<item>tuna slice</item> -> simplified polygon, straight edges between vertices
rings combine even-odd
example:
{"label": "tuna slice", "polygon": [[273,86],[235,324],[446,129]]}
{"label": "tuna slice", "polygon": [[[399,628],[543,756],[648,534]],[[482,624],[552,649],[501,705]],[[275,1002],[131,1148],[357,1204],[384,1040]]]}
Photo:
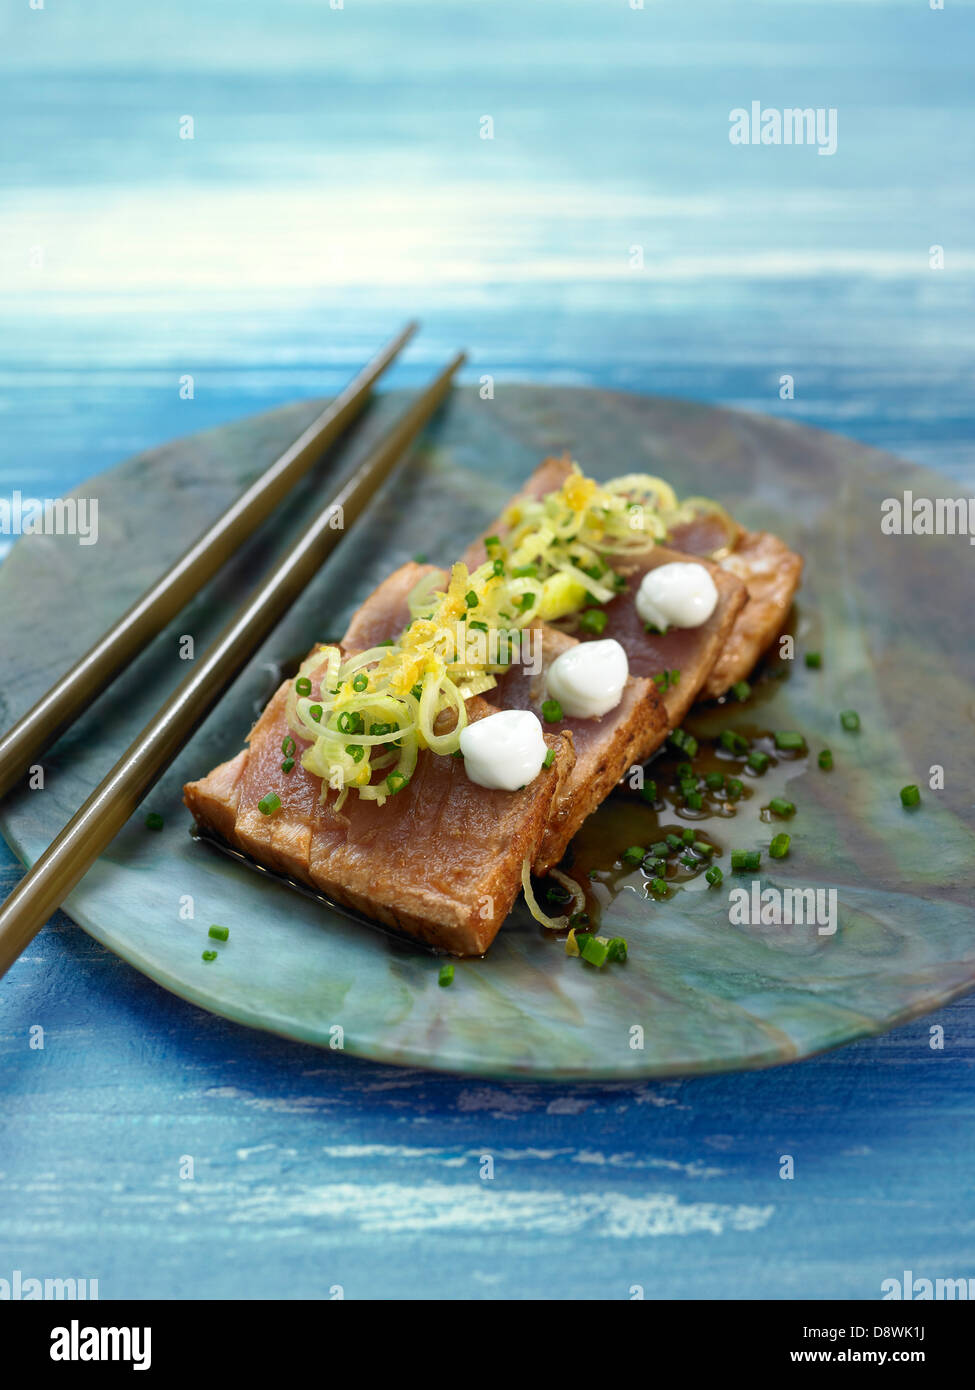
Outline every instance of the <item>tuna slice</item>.
{"label": "tuna slice", "polygon": [[[664,697],[678,724],[695,698],[718,698],[734,683],[748,675],[760,657],[782,629],[800,581],[803,560],[775,535],[763,532],[747,532],[737,525],[735,549],[717,562],[722,571],[742,582],[746,593],[726,631],[720,651],[715,652],[707,678],[698,682],[689,700],[685,693],[695,684],[682,673],[681,689]],[[668,559],[700,559],[730,540],[724,526],[707,515],[675,529],[668,539],[674,551]],[[572,467],[569,454],[544,460],[508,506],[522,498],[537,499],[561,486]],[[467,552],[468,563],[482,563],[485,553],[482,537]],[[503,536],[507,528],[500,518],[482,534]],[[727,587],[718,584],[722,600],[731,594]],[[699,663],[694,663],[694,679],[700,674]],[[676,661],[671,669],[682,669]]]}
{"label": "tuna slice", "polygon": [[[576,753],[575,764],[564,781],[555,800],[549,824],[533,864],[534,871],[541,876],[559,862],[583,821],[599,806],[633,765],[642,763],[663,742],[668,730],[668,716],[653,681],[629,678],[620,705],[601,718],[569,719],[545,725],[546,729],[570,734]],[[500,680],[496,689],[486,692],[484,699],[499,708],[530,709],[540,716],[545,696],[545,670],[564,651],[579,644],[575,638],[547,626],[537,630],[541,640],[541,670],[533,674],[528,665],[514,665]]]}
{"label": "tuna slice", "polygon": [[[566,779],[533,868],[540,875],[559,862],[578,827],[609,794],[632,765],[646,760],[664,741],[669,725],[668,711],[652,681],[630,678],[620,705],[601,719],[567,719],[546,729],[570,732],[576,755],[576,766]],[[577,644],[577,639],[544,624],[527,633],[526,663],[516,663],[483,698],[494,707],[530,709],[541,717],[541,705],[545,699],[544,670],[564,650]],[[404,564],[369,597],[354,616],[341,645],[351,651],[362,650],[389,637],[398,636],[409,617],[405,599],[411,586],[434,568]]]}
{"label": "tuna slice", "polygon": [[[783,629],[800,581],[803,561],[776,536],[766,532],[744,532],[733,551],[718,562],[722,571],[737,577],[745,586],[748,598],[736,619],[701,693],[704,698],[715,698],[725,693],[731,685],[749,675],[760,657]],[[683,528],[672,537],[692,554],[701,553],[694,548],[692,535],[684,536]]]}
{"label": "tuna slice", "polygon": [[[709,676],[731,633],[737,616],[745,603],[746,593],[742,583],[715,564],[656,545],[641,562],[618,563],[617,570],[626,575],[627,587],[604,607],[607,622],[601,638],[615,638],[627,653],[631,676],[650,678],[661,675],[662,696],[670,728],[679,727],[693,703],[702,693]],[[664,634],[648,633],[635,607],[634,596],[646,572],[665,563],[688,560],[705,565],[711,573],[718,591],[718,604],[710,619],[697,628],[672,628]],[[677,671],[680,676],[663,675]]]}
{"label": "tuna slice", "polygon": [[[411,783],[382,807],[350,793],[341,812],[333,812],[334,791],[320,803],[321,782],[297,761],[291,774],[281,772],[281,743],[289,732],[285,716],[288,682],[278,689],[249,736],[249,747],[202,779],[184,786],[184,798],[195,819],[264,865],[317,888],[336,902],[456,955],[479,955],[487,950],[520,890],[523,859],[534,861],[562,785],[574,761],[570,738],[553,733],[545,737],[556,758],[526,789],[512,793],[478,787],[468,780],[461,760],[421,751]],[[257,803],[270,792],[277,792],[282,804],[272,816],[263,815]],[[496,711],[476,697],[467,703],[471,722]]]}

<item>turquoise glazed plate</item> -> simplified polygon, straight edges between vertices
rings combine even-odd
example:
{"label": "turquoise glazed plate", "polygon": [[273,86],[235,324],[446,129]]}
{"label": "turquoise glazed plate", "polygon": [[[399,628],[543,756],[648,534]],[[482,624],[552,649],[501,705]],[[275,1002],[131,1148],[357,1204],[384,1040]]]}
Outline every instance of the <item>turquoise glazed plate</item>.
{"label": "turquoise glazed plate", "polygon": [[[496,1077],[633,1078],[751,1068],[789,1061],[889,1028],[940,1006],[975,983],[975,849],[971,818],[975,768],[975,655],[971,619],[971,551],[966,536],[883,535],[880,524],[885,497],[952,497],[959,489],[937,476],[850,441],[772,419],[601,391],[506,386],[492,402],[462,389],[66,906],[90,934],[156,981],[199,1006],[242,1023],[381,1061]],[[449,563],[545,454],[567,448],[599,478],[642,469],[666,475],[682,493],[720,498],[747,527],[773,529],[805,556],[805,574],[792,624],[797,659],[777,657],[747,704],[699,709],[690,725],[703,744],[729,723],[750,737],[788,728],[804,731],[812,756],[778,758],[730,818],[706,822],[726,878],[716,889],[698,874],[655,901],[641,872],[613,867],[621,849],[687,825],[673,808],[657,812],[624,790],[587,823],[574,849],[603,932],[628,938],[629,961],[599,970],[572,958],[519,907],[484,960],[458,962],[453,987],[439,988],[437,959],[338,914],[191,839],[180,786],[236,752],[259,707],[299,652],[341,633],[353,608],[392,568],[419,552]],[[99,499],[99,542],[83,547],[71,536],[23,537],[0,569],[0,718],[11,723],[322,408],[308,401],[151,451],[89,481],[80,494]],[[0,810],[2,832],[26,864],[35,859],[185,672],[189,636],[199,653],[266,567],[297,533],[348,454],[309,477],[269,526],[49,753],[42,788],[14,793]],[[732,887],[813,889],[834,906],[835,931],[732,921]],[[731,848],[766,848],[775,830],[761,809],[774,794],[796,803],[790,855],[743,876],[729,873]],[[384,429],[404,402],[395,393],[376,402],[349,448],[360,448]],[[201,960],[211,922],[231,928],[213,964]],[[908,782],[921,786],[922,807],[905,811],[898,792]],[[850,707],[860,714],[860,732],[845,732],[837,715]],[[821,772],[814,754],[829,745],[835,770]],[[805,650],[822,652],[822,669],[806,668]],[[158,833],[144,826],[148,810],[165,817]],[[932,768],[943,768],[943,789],[931,789]]]}

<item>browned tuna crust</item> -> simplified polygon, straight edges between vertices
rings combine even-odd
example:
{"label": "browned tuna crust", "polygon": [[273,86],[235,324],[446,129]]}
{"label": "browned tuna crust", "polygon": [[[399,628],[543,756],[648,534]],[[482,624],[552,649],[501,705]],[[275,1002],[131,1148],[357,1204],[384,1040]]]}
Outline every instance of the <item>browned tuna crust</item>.
{"label": "browned tuna crust", "polygon": [[[565,718],[556,723],[546,723],[545,729],[571,734],[577,758],[558,795],[546,831],[532,868],[540,876],[559,862],[583,821],[600,805],[633,765],[643,763],[665,738],[669,727],[666,711],[653,681],[629,678],[619,705],[601,718]],[[545,671],[558,656],[578,643],[576,638],[545,626],[537,631],[542,641],[541,671],[534,676],[525,665],[513,665],[494,689],[485,693],[485,700],[501,709],[530,709],[541,718],[541,707],[546,698]]]}
{"label": "browned tuna crust", "polygon": [[[422,752],[408,786],[381,807],[350,793],[341,812],[334,812],[335,792],[320,801],[321,782],[297,762],[291,774],[281,772],[281,742],[289,732],[285,716],[288,682],[280,687],[250,734],[249,747],[202,779],[186,785],[183,796],[195,819],[264,865],[313,886],[337,902],[455,955],[480,955],[487,950],[520,890],[523,859],[534,861],[555,801],[575,759],[569,737],[550,733],[545,740],[556,754],[553,765],[522,791],[512,793],[478,787],[469,781],[460,760]],[[258,802],[271,791],[281,797],[281,807],[271,817],[259,812]],[[476,697],[467,704],[471,722],[496,711]]]}

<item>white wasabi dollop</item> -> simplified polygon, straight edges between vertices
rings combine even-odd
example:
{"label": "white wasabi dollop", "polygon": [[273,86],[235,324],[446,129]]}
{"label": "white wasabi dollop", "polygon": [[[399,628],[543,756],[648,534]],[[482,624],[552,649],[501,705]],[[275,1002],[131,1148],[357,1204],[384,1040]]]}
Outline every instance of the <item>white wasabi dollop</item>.
{"label": "white wasabi dollop", "polygon": [[503,710],[466,726],[460,733],[460,744],[467,776],[473,783],[489,789],[516,790],[532,782],[539,774],[547,753],[541,722],[533,712],[522,710]]}
{"label": "white wasabi dollop", "polygon": [[710,618],[718,602],[718,591],[707,568],[700,564],[685,562],[671,562],[656,567],[644,575],[635,599],[636,610],[643,622],[664,631],[670,627],[691,628],[700,626]]}
{"label": "white wasabi dollop", "polygon": [[551,664],[546,674],[546,688],[549,696],[557,701],[566,715],[581,718],[601,717],[619,704],[629,674],[628,659],[622,646],[614,638],[580,643],[564,652]]}

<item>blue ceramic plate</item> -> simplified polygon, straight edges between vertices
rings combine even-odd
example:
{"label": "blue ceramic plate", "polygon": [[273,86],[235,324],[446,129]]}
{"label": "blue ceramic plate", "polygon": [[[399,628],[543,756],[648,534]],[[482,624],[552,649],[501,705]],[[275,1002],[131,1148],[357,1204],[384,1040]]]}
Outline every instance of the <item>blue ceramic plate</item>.
{"label": "blue ceramic plate", "polygon": [[[156,981],[202,1007],[243,1023],[382,1061],[499,1077],[630,1078],[756,1067],[795,1059],[894,1026],[969,989],[975,980],[975,845],[972,832],[975,654],[970,621],[971,550],[965,537],[882,535],[881,502],[892,495],[953,496],[958,488],[936,476],[841,438],[767,419],[669,401],[582,390],[507,386],[493,402],[462,390],[145,803],[166,819],[162,832],[149,831],[140,812],[72,896],[66,908],[87,931]],[[577,837],[577,863],[595,870],[591,900],[607,932],[629,938],[629,961],[597,970],[570,957],[519,908],[484,960],[460,962],[452,988],[438,988],[436,959],[344,917],[192,840],[179,787],[237,751],[254,715],[296,654],[341,632],[354,606],[394,567],[420,551],[439,562],[451,562],[544,454],[565,448],[598,477],[643,469],[667,475],[681,493],[717,496],[746,526],[773,529],[806,556],[805,578],[793,626],[800,658],[761,679],[748,706],[699,710],[691,724],[702,741],[730,722],[750,735],[788,727],[835,751],[834,772],[821,773],[814,758],[783,758],[732,819],[707,823],[727,874],[721,890],[691,877],[662,902],[653,901],[642,875],[613,869],[617,851],[680,823],[624,795],[613,797]],[[81,547],[72,536],[20,539],[0,571],[3,647],[0,713],[7,724],[30,704],[322,407],[314,401],[186,439],[128,461],[80,490],[99,499],[99,543]],[[329,487],[326,463],[238,558],[57,745],[45,761],[45,788],[12,795],[2,807],[2,833],[26,863],[32,863],[181,676],[180,638],[191,635],[199,652]],[[837,931],[737,924],[729,920],[729,849],[767,845],[773,829],[759,813],[769,796],[784,793],[797,805],[788,859],[762,862],[761,887],[835,889]],[[357,445],[383,429],[403,403],[382,397],[361,427]],[[212,965],[201,960],[211,922],[230,926],[230,939]],[[922,808],[905,812],[898,792],[908,782],[922,787]],[[858,735],[841,730],[837,712],[852,706],[862,717]],[[807,670],[800,655],[807,646],[823,652],[822,670]],[[944,789],[929,790],[930,768],[944,768]]]}

